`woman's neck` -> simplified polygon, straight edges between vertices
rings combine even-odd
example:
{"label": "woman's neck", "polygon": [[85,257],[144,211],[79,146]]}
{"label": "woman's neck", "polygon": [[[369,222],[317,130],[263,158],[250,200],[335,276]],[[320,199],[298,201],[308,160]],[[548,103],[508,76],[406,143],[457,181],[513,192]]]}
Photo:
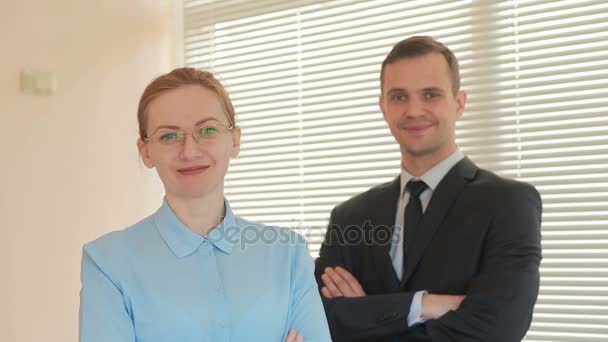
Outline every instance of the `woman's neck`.
{"label": "woman's neck", "polygon": [[170,207],[181,222],[194,232],[202,236],[205,236],[222,221],[225,214],[223,191],[216,192],[195,198],[186,198],[167,193],[166,199]]}

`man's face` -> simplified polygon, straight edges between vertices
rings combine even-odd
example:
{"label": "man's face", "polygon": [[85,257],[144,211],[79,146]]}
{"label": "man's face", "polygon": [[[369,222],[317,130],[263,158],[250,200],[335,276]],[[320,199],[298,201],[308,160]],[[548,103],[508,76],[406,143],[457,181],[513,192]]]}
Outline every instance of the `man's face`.
{"label": "man's face", "polygon": [[381,110],[392,134],[399,143],[403,158],[424,158],[438,162],[451,154],[456,149],[455,136],[455,122],[461,117],[466,101],[466,94],[460,91],[454,96],[449,68],[445,58],[439,53],[430,53],[422,56],[401,59],[385,66],[383,86],[380,102]]}

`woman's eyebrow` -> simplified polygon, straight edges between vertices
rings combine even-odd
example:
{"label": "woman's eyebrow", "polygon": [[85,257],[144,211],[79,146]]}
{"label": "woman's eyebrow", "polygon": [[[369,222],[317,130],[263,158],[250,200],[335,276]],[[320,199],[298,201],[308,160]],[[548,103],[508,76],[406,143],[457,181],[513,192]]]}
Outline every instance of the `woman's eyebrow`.
{"label": "woman's eyebrow", "polygon": [[219,123],[220,121],[214,118],[210,117],[211,118],[207,118],[197,121],[195,124],[195,126],[199,126],[206,122],[211,121],[215,121]]}
{"label": "woman's eyebrow", "polygon": [[[181,127],[174,125],[161,125],[157,127],[152,133],[153,134],[157,131],[161,129],[178,130],[182,129],[181,128]],[[208,118],[202,119],[196,122],[194,126],[199,126],[207,122],[211,121],[215,121],[219,123],[220,121],[214,118],[210,117]]]}

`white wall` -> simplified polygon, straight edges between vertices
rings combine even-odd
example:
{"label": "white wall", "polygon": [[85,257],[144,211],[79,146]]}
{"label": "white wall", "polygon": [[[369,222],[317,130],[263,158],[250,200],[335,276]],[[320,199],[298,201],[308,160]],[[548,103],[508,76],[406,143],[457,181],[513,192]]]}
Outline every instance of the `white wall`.
{"label": "white wall", "polygon": [[[135,144],[137,136],[136,113],[137,102],[144,87],[151,79],[175,66],[174,11],[171,0],[2,0],[0,6],[0,205],[0,341],[76,341],[77,323],[80,282],[79,277],[82,244],[112,230],[121,229],[154,211],[161,202],[162,190],[154,172],[146,169],[139,161]],[[19,89],[19,72],[23,67],[55,72],[58,82],[57,93],[49,98],[22,94]]]}

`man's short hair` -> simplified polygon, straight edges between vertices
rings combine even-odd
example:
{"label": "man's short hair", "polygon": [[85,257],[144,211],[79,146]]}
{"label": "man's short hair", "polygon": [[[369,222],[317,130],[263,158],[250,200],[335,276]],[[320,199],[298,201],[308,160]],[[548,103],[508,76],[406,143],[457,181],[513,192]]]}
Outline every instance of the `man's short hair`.
{"label": "man's short hair", "polygon": [[451,75],[453,93],[456,94],[460,89],[460,78],[458,61],[453,53],[448,47],[428,36],[413,36],[397,43],[392,49],[383,62],[380,76],[381,90],[383,86],[385,66],[394,63],[401,59],[423,56],[434,52],[442,54],[447,62]]}

